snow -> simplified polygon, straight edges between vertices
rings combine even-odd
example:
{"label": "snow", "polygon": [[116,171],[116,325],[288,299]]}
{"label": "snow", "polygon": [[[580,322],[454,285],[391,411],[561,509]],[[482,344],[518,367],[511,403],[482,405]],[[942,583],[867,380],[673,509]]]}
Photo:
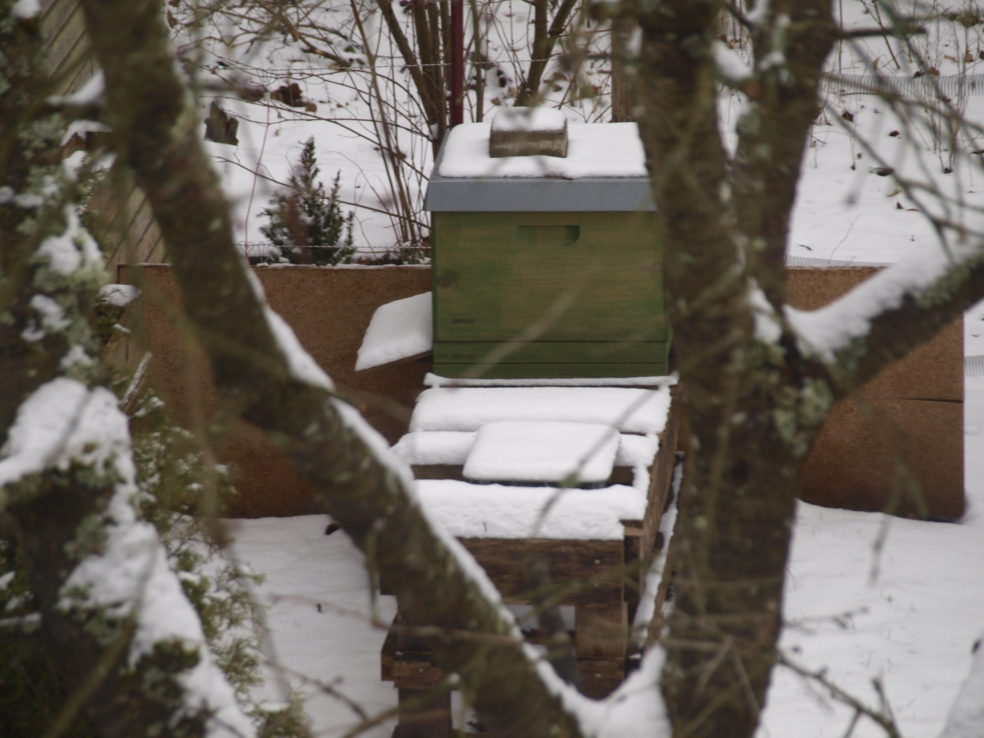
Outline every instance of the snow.
{"label": "snow", "polygon": [[[392,450],[410,465],[463,465],[473,446],[477,433],[473,431],[418,431],[406,434],[399,439]],[[660,446],[656,435],[621,434],[614,462],[614,466],[650,466]]]}
{"label": "snow", "polygon": [[496,131],[512,132],[523,131],[547,131],[554,132],[563,130],[567,124],[566,117],[560,109],[541,107],[524,107],[500,108],[495,114],[491,122],[491,130]]}
{"label": "snow", "polygon": [[545,156],[520,156],[493,158],[489,156],[488,146],[490,123],[466,123],[456,127],[449,132],[438,171],[441,176],[455,178],[519,177],[552,177],[570,179],[598,177],[646,177],[645,160],[641,141],[636,123],[595,124],[573,123],[568,124],[568,155],[564,158]]}
{"label": "snow", "polygon": [[411,432],[401,437],[394,446],[392,450],[409,464],[414,465],[463,465],[475,441],[476,433],[464,431],[428,431],[426,432]]}
{"label": "snow", "polygon": [[48,334],[60,331],[68,327],[70,323],[57,301],[43,294],[34,294],[31,299],[29,304],[39,320],[33,318],[30,325],[21,332],[22,338],[26,341],[32,342],[41,340]]}
{"label": "snow", "polygon": [[658,684],[666,653],[659,647],[653,647],[644,657],[639,667],[602,705],[603,710],[597,729],[597,738],[620,738],[645,735],[649,738],[670,738],[672,732]]}
{"label": "snow", "polygon": [[92,474],[105,474],[116,489],[107,510],[106,538],[97,551],[85,556],[64,582],[60,607],[67,610],[80,609],[83,617],[91,617],[91,610],[102,607],[118,617],[139,613],[129,655],[131,665],[152,650],[154,643],[177,641],[198,651],[201,659],[193,669],[178,676],[189,692],[188,710],[203,706],[216,713],[209,723],[209,736],[242,736],[251,734],[251,724],[238,708],[232,691],[206,649],[200,623],[168,565],[154,527],[136,520],[131,501],[135,494],[127,417],[118,408],[116,396],[104,387],[89,388],[74,379],[56,378],[39,387],[23,402],[0,455],[0,485],[6,487],[45,469],[67,469],[73,462],[90,468]]}
{"label": "snow", "polygon": [[57,378],[40,386],[21,404],[0,455],[0,485],[10,485],[29,475],[38,473],[48,468],[67,469],[72,462],[78,462],[94,468],[98,473],[111,472],[110,464],[120,454],[128,451],[128,444],[124,444],[126,420],[118,411],[116,397],[107,389],[100,387],[90,389],[74,379]]}
{"label": "snow", "polygon": [[73,345],[62,358],[59,365],[62,370],[67,370],[75,366],[80,366],[85,367],[90,366],[94,363],[94,359],[86,353],[85,349],[79,345]]}
{"label": "snow", "polygon": [[88,78],[78,90],[68,95],[48,96],[48,103],[53,106],[83,107],[94,106],[102,102],[106,92],[104,75],[102,71],[98,70]]}
{"label": "snow", "polygon": [[596,489],[544,487],[521,487],[496,484],[474,484],[453,480],[417,480],[417,492],[422,506],[429,517],[454,536],[513,539],[530,537],[535,538],[601,540],[621,540],[625,534],[621,520],[641,520],[645,512],[646,494],[628,486],[618,485]]}
{"label": "snow", "polygon": [[799,336],[799,343],[803,352],[815,354],[828,361],[834,360],[837,353],[847,348],[852,341],[868,334],[871,320],[887,310],[900,307],[905,297],[910,296],[919,301],[948,270],[980,259],[980,247],[976,244],[955,244],[947,252],[938,246],[930,246],[922,253],[913,256],[878,273],[844,296],[821,309],[805,312],[786,306],[786,317]]}
{"label": "snow", "polygon": [[737,84],[751,77],[752,71],[738,53],[721,41],[714,41],[711,46],[712,55],[719,74],[727,83]]}
{"label": "snow", "polygon": [[[122,618],[136,614],[136,624],[128,655],[129,666],[137,666],[142,657],[152,654],[156,643],[177,644],[198,654],[197,664],[175,676],[186,691],[184,703],[177,716],[206,710],[211,716],[206,725],[206,735],[212,738],[240,738],[254,734],[252,723],[238,706],[233,690],[211,656],[197,615],[185,596],[178,579],[172,571],[155,529],[150,523],[137,521],[132,504],[137,489],[133,483],[134,470],[129,455],[116,458],[121,478],[107,511],[106,539],[98,550],[86,556],[67,578],[61,590],[60,608],[67,611],[80,610],[79,617],[86,617],[94,608],[102,608],[113,617]],[[117,410],[117,415],[124,425],[117,445],[127,445],[126,417]]]}
{"label": "snow", "polygon": [[748,291],[748,298],[754,312],[754,324],[755,334],[758,339],[767,343],[775,343],[780,339],[782,331],[782,324],[761,288],[754,283]]}
{"label": "snow", "polygon": [[[890,519],[883,515],[826,509],[800,503],[798,512],[784,606],[786,624],[781,643],[783,650],[812,668],[826,668],[828,678],[874,707],[878,701],[869,680],[880,676],[904,734],[929,736],[936,734],[969,664],[971,645],[981,632],[979,614],[984,606],[984,590],[971,571],[978,570],[982,546],[981,523],[949,524]],[[788,735],[783,727],[795,719],[803,735],[836,735],[845,729],[851,712],[822,699],[789,670],[778,670],[765,714],[764,738]],[[857,736],[882,735],[868,724],[858,731]],[[888,526],[884,548],[880,552],[875,543]],[[971,503],[973,508],[984,502],[980,494]]]}
{"label": "snow", "polygon": [[950,712],[941,738],[974,738],[980,735],[981,728],[984,724],[984,702],[980,699],[984,691],[984,650],[981,646],[981,641],[976,641],[974,647],[975,655],[969,676],[961,688]]}
{"label": "snow", "polygon": [[587,387],[506,387],[484,388],[464,387],[460,388],[432,388],[424,391],[419,398],[411,419],[410,430],[476,430],[487,423],[510,420],[559,421],[608,424],[623,432],[658,433],[664,428],[670,403],[669,387],[650,389]]}
{"label": "snow", "polygon": [[120,307],[124,307],[138,298],[143,293],[138,286],[126,284],[106,284],[100,289],[98,298],[101,302]]}
{"label": "snow", "polygon": [[770,5],[770,0],[756,0],[751,9],[746,12],[745,17],[749,24],[753,26],[760,25],[764,23],[768,16]]}
{"label": "snow", "polygon": [[390,302],[380,306],[373,314],[359,349],[355,369],[359,371],[422,355],[433,350],[431,292],[426,293]]}
{"label": "snow", "polygon": [[17,0],[10,12],[16,18],[20,20],[26,20],[34,17],[40,14],[41,10],[41,6],[39,0]]}
{"label": "snow", "polygon": [[[61,145],[64,146],[71,141],[73,137],[78,136],[84,141],[88,133],[106,133],[112,130],[103,123],[94,120],[78,119],[71,122],[61,140]],[[75,154],[85,152],[72,152]]]}
{"label": "snow", "polygon": [[619,442],[619,433],[609,425],[585,423],[531,421],[501,421],[485,424],[478,430],[476,439],[464,465],[463,476],[472,481],[507,482],[550,482],[573,486],[580,484],[601,484],[610,478]]}
{"label": "snow", "polygon": [[94,240],[82,226],[78,214],[73,206],[66,206],[63,211],[66,222],[66,227],[62,234],[45,238],[37,250],[35,258],[45,259],[52,270],[61,274],[70,274],[82,268],[102,268],[102,257],[98,246]]}
{"label": "snow", "polygon": [[[674,469],[672,481],[672,494],[671,503],[664,512],[659,525],[659,533],[664,541],[647,572],[643,588],[632,624],[631,641],[639,649],[644,647],[655,612],[656,599],[665,575],[669,552],[679,510],[679,492],[682,482],[683,466],[681,462]],[[672,608],[672,603],[664,599],[662,614],[667,615]],[[661,645],[656,644],[656,650],[661,650]]]}

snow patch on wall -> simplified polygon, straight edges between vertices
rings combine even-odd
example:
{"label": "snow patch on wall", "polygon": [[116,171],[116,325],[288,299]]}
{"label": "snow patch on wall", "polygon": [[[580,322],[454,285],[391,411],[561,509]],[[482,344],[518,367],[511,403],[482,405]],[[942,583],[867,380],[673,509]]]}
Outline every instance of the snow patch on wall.
{"label": "snow patch on wall", "polygon": [[431,292],[421,294],[383,304],[374,312],[359,349],[355,369],[359,371],[424,354],[432,350],[432,307]]}

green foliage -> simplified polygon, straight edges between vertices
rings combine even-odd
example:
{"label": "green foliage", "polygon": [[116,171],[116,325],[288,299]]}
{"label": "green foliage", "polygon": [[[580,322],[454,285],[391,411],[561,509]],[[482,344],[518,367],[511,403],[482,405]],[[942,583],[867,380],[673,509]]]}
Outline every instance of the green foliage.
{"label": "green foliage", "polygon": [[134,461],[138,470],[139,506],[144,517],[155,525],[160,533],[172,567],[178,576],[183,589],[199,616],[211,651],[242,702],[249,703],[249,689],[260,682],[259,670],[260,654],[255,635],[256,618],[250,588],[261,579],[224,559],[219,545],[209,533],[209,519],[203,510],[220,509],[234,493],[227,470],[223,467],[208,464],[195,437],[174,422],[163,402],[152,391],[146,390],[139,395],[131,417]]}
{"label": "green foliage", "polygon": [[[42,733],[41,726],[57,712],[65,697],[63,686],[59,683],[56,670],[36,638],[39,625],[35,604],[24,571],[14,546],[8,541],[0,540],[0,628],[0,724],[4,738],[35,738]],[[93,729],[82,719],[78,719],[64,735],[68,738],[84,738],[93,734]]]}
{"label": "green foliage", "polygon": [[290,194],[277,194],[262,213],[270,222],[260,230],[276,249],[275,255],[255,259],[261,262],[311,263],[321,265],[333,265],[350,262],[355,252],[352,235],[355,213],[343,214],[339,202],[340,172],[336,174],[329,192],[318,179],[318,169],[313,136],[304,143],[296,171],[290,176]]}
{"label": "green foliage", "polygon": [[250,714],[258,724],[257,734],[258,738],[292,738],[309,735],[301,697],[296,693],[292,693],[288,704],[281,708],[275,709],[258,708]]}
{"label": "green foliage", "polygon": [[223,508],[235,493],[226,467],[208,464],[197,438],[174,422],[163,402],[152,391],[142,391],[132,412],[133,450],[141,491],[140,506],[143,513],[160,531],[173,569],[178,575],[185,593],[198,613],[213,657],[235,690],[240,703],[252,717],[262,738],[299,738],[309,735],[302,703],[294,697],[285,708],[270,710],[252,700],[251,689],[262,681],[260,674],[261,655],[255,604],[250,589],[262,579],[223,557],[220,545],[210,534],[212,522],[205,510]]}
{"label": "green foliage", "polygon": [[[219,508],[235,493],[225,468],[208,463],[195,436],[175,424],[163,402],[150,391],[141,391],[131,403],[132,450],[138,474],[138,504],[144,517],[157,527],[170,562],[201,621],[210,652],[234,689],[244,710],[251,715],[262,738],[296,738],[308,735],[302,704],[296,697],[285,707],[271,710],[256,703],[250,690],[261,682],[261,663],[256,608],[250,590],[261,579],[224,557],[219,543],[210,534],[214,521],[201,512],[209,496],[216,496],[209,509]],[[5,738],[33,738],[42,735],[68,697],[53,665],[34,636],[37,630],[36,607],[14,546],[0,538],[0,734]],[[80,714],[65,736],[69,738],[89,738],[96,733]],[[154,652],[154,660],[192,658],[188,652]]]}

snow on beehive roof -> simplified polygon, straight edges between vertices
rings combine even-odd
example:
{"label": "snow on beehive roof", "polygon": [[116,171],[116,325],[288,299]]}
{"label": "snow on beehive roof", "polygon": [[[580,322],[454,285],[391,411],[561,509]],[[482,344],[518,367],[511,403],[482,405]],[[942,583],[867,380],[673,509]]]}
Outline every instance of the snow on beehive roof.
{"label": "snow on beehive roof", "polygon": [[495,158],[489,157],[490,122],[458,125],[448,133],[437,170],[438,176],[453,178],[553,178],[571,179],[592,178],[643,178],[647,176],[643,146],[635,123],[568,124],[568,155],[563,158],[547,156],[516,156]]}

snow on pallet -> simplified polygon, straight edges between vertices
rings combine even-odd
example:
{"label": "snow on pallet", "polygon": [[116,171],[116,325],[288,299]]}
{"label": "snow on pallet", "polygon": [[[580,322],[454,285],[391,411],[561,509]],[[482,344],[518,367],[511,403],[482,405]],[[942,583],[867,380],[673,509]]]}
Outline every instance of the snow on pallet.
{"label": "snow on pallet", "polygon": [[[631,615],[638,605],[647,562],[662,546],[660,523],[669,498],[680,406],[672,381],[648,382],[649,387],[593,386],[434,386],[420,394],[411,419],[410,430],[393,448],[411,466],[417,478],[417,494],[429,516],[458,538],[496,584],[506,602],[518,604],[549,600],[574,607],[574,640],[582,691],[597,698],[608,693],[624,678]],[[419,698],[443,677],[428,647],[398,615],[383,647],[382,676],[400,689],[401,699]],[[401,722],[423,719],[427,735],[447,735],[444,697],[424,711],[437,719],[401,715]]]}
{"label": "snow on pallet", "polygon": [[670,387],[642,388],[612,387],[550,387],[437,387],[426,390],[419,397],[411,419],[410,428],[415,431],[473,431],[488,423],[507,420],[553,421],[608,424],[621,432],[658,433],[665,429],[670,407]]}
{"label": "snow on pallet", "polygon": [[475,484],[453,480],[420,480],[417,485],[418,495],[427,514],[456,537],[502,539],[550,539],[622,541],[625,535],[624,521],[641,521],[645,515],[646,493],[625,485],[616,485],[595,489],[566,488],[550,486],[526,487],[497,484]]}
{"label": "snow on pallet", "polygon": [[[427,431],[406,433],[394,446],[392,450],[409,464],[415,466],[438,465],[463,467],[474,443],[477,433],[473,431]],[[649,467],[653,462],[659,447],[659,439],[657,434],[638,435],[634,434],[620,434],[618,446],[613,464],[616,467]]]}
{"label": "snow on pallet", "polygon": [[476,439],[463,468],[463,475],[467,480],[482,482],[559,483],[567,486],[596,485],[604,483],[610,477],[619,441],[619,433],[608,424],[549,421],[498,421],[485,424],[479,428]]}

